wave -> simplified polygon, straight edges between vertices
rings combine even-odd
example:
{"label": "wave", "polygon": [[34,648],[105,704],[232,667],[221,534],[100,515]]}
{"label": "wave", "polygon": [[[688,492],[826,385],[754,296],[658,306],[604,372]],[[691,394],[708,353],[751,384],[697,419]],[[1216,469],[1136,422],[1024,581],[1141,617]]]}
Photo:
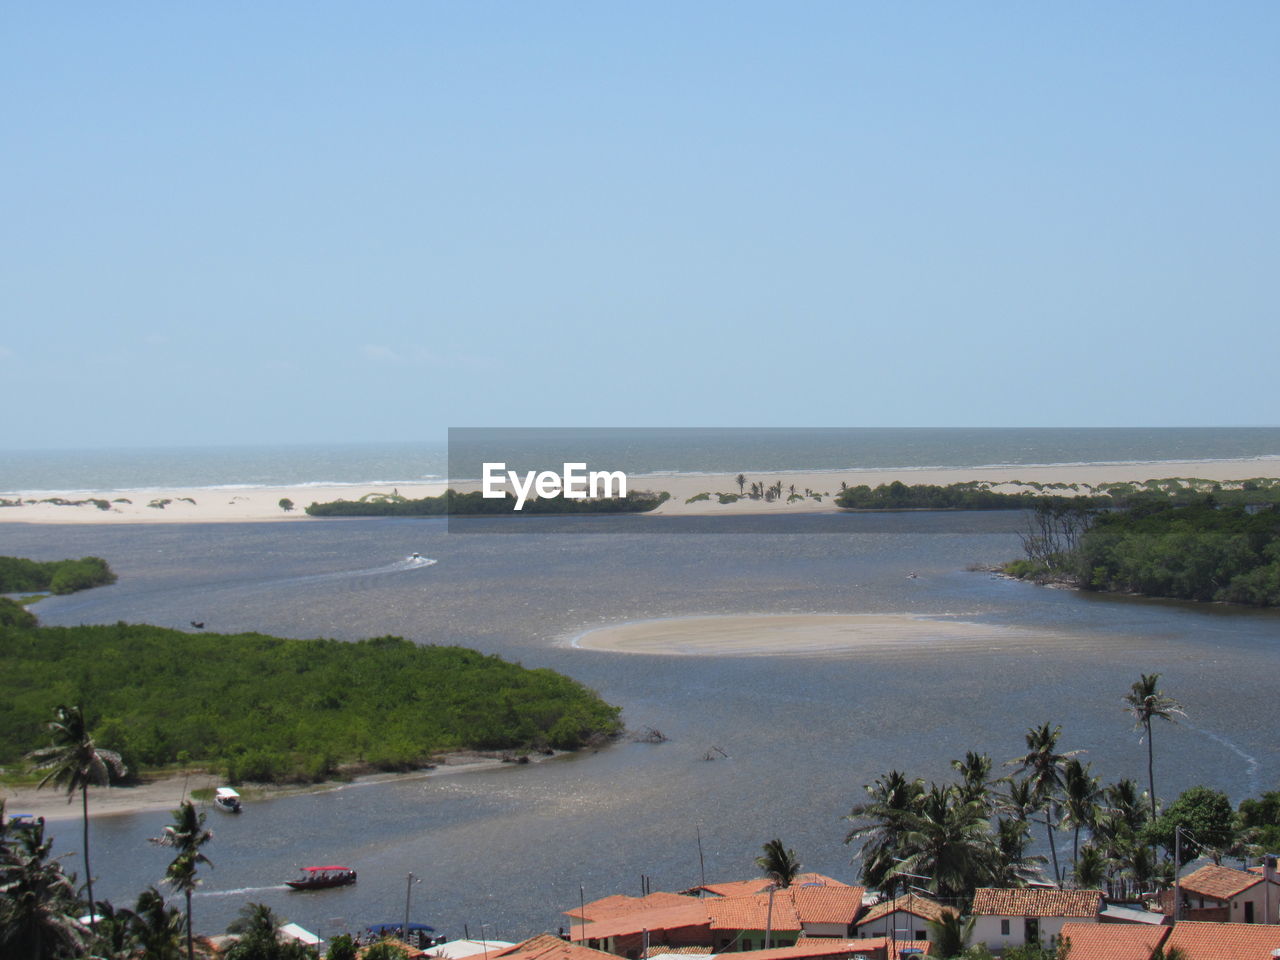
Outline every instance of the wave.
{"label": "wave", "polygon": [[261,886],[251,886],[225,890],[198,890],[194,892],[193,897],[215,897],[236,896],[276,890],[285,890],[289,889],[284,883]]}
{"label": "wave", "polygon": [[1249,786],[1248,792],[1250,796],[1257,796],[1262,792],[1260,781],[1260,762],[1224,736],[1188,723],[1184,720],[1182,725],[1220,744],[1236,755],[1245,762],[1245,773]]}
{"label": "wave", "polygon": [[314,583],[334,581],[347,579],[400,573],[435,566],[439,561],[435,559],[419,556],[407,558],[376,567],[300,576],[271,581],[273,585],[281,584]]}

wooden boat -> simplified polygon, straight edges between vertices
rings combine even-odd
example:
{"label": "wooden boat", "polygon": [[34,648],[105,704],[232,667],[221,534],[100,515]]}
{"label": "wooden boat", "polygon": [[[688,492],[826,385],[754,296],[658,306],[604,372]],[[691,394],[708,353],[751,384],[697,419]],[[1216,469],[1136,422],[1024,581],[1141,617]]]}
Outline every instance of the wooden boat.
{"label": "wooden boat", "polygon": [[241,801],[239,793],[230,787],[220,787],[216,790],[213,802],[218,809],[231,813],[241,813]]}
{"label": "wooden boat", "polygon": [[322,889],[347,885],[356,882],[357,874],[355,870],[344,866],[329,865],[302,867],[302,875],[299,879],[285,881],[286,885],[295,890],[303,890]]}

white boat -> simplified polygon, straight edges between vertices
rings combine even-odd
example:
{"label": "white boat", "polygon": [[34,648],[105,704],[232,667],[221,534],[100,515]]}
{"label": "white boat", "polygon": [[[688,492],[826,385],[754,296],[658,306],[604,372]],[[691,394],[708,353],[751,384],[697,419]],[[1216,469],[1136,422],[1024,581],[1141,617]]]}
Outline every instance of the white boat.
{"label": "white boat", "polygon": [[217,807],[227,813],[241,813],[241,801],[239,793],[230,787],[220,787],[216,789],[213,803]]}

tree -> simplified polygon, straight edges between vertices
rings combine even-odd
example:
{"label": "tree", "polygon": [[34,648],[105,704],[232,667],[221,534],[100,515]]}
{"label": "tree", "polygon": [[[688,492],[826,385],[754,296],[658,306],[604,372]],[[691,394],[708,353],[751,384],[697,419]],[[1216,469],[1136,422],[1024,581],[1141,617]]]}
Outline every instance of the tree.
{"label": "tree", "polygon": [[384,939],[367,948],[364,954],[364,960],[408,960],[408,953],[401,947]]}
{"label": "tree", "polygon": [[16,828],[5,840],[0,868],[0,956],[38,960],[53,960],[82,956],[90,933],[76,918],[83,906],[76,896],[73,881],[63,871],[58,861],[50,856],[54,840],[44,836],[44,822],[42,818],[34,823]]}
{"label": "tree", "polygon": [[1108,870],[1107,860],[1101,849],[1092,843],[1088,843],[1082,848],[1075,860],[1074,877],[1076,887],[1080,889],[1098,889],[1105,882]]}
{"label": "tree", "polygon": [[943,899],[969,898],[976,887],[994,882],[1000,873],[999,848],[993,837],[986,810],[981,802],[967,799],[956,787],[932,784],[916,806],[904,819],[906,829],[902,845],[906,855],[890,872],[890,876],[901,874],[927,877],[926,887]]}
{"label": "tree", "polygon": [[1009,761],[1008,765],[1016,765],[1026,774],[1037,809],[1044,810],[1044,821],[1049,840],[1054,880],[1061,883],[1061,876],[1056,852],[1055,829],[1056,825],[1054,815],[1058,797],[1063,785],[1063,768],[1066,761],[1081,751],[1062,753],[1057,752],[1057,744],[1061,731],[1061,726],[1050,727],[1046,722],[1039,727],[1030,728],[1025,736],[1028,752],[1022,756]]}
{"label": "tree", "polygon": [[975,918],[963,919],[958,912],[949,910],[942,913],[939,919],[926,921],[930,940],[933,945],[932,955],[941,958],[950,958],[957,957],[964,953],[975,922]]}
{"label": "tree", "polygon": [[740,473],[735,479],[738,486],[740,490],[740,496],[744,491],[746,480],[745,475]]}
{"label": "tree", "polygon": [[[83,852],[88,903],[94,904],[93,889],[89,855],[88,789],[90,785],[107,785],[112,772],[121,777],[127,770],[118,753],[97,747],[89,733],[82,709],[78,706],[68,707],[60,704],[55,711],[55,719],[47,725],[52,734],[53,744],[28,754],[36,769],[48,771],[38,785],[40,789],[51,783],[65,788],[69,803],[78,790],[82,796]],[[92,909],[90,913],[90,928],[96,924]]]}
{"label": "tree", "polygon": [[315,956],[315,952],[296,941],[282,939],[279,934],[281,920],[266,904],[251,902],[242,907],[237,918],[228,927],[226,932],[238,935],[238,941],[223,953],[224,960],[304,960]]}
{"label": "tree", "polygon": [[763,855],[756,858],[755,863],[777,886],[783,888],[788,887],[800,871],[801,865],[793,849],[786,849],[780,839],[774,838],[763,845]]}
{"label": "tree", "polygon": [[200,864],[213,865],[200,849],[214,837],[211,831],[204,829],[205,815],[197,812],[192,801],[182,801],[179,808],[173,811],[173,822],[164,828],[164,834],[158,838],[152,838],[152,842],[175,849],[177,853],[166,870],[165,880],[184,894],[186,905],[186,932],[188,960],[194,960],[194,949],[192,919],[192,895],[199,882],[196,871]]}
{"label": "tree", "polygon": [[1066,822],[1073,827],[1073,846],[1072,851],[1073,871],[1079,871],[1079,839],[1082,828],[1092,829],[1096,823],[1102,791],[1099,786],[1099,778],[1090,775],[1090,765],[1082,764],[1078,758],[1072,758],[1066,761],[1063,770],[1063,802]]}
{"label": "tree", "polygon": [[984,807],[990,814],[993,805],[990,792],[992,764],[991,757],[985,753],[980,754],[974,751],[968,751],[964,759],[952,761],[951,765],[961,776],[961,782],[957,787],[967,800],[979,801]]}
{"label": "tree", "polygon": [[130,928],[132,942],[147,960],[180,960],[183,954],[185,920],[180,910],[167,906],[164,896],[152,885],[139,895],[132,912]]}
{"label": "tree", "polygon": [[870,798],[866,803],[855,805],[844,819],[854,821],[856,825],[847,833],[844,842],[849,844],[862,839],[864,844],[854,859],[863,859],[862,878],[867,887],[881,889],[902,851],[902,841],[908,829],[906,819],[919,802],[924,792],[924,783],[921,779],[908,780],[904,774],[895,770],[863,788]]}
{"label": "tree", "polygon": [[1184,791],[1162,815],[1148,826],[1146,834],[1149,841],[1163,846],[1172,857],[1176,846],[1175,831],[1180,828],[1182,832],[1181,857],[1177,866],[1181,866],[1203,853],[1212,856],[1216,864],[1234,846],[1236,838],[1236,820],[1229,798],[1223,793],[1201,785]]}
{"label": "tree", "polygon": [[1144,674],[1132,684],[1130,691],[1122,700],[1134,719],[1135,729],[1142,729],[1148,749],[1148,760],[1150,815],[1153,821],[1156,817],[1156,793],[1154,787],[1152,721],[1157,718],[1176,723],[1174,715],[1186,715],[1179,702],[1160,691],[1157,686],[1160,674]]}
{"label": "tree", "polygon": [[349,934],[340,934],[331,940],[326,956],[326,960],[357,960],[357,947]]}
{"label": "tree", "polygon": [[288,512],[293,510],[295,506],[294,502],[291,499],[287,498],[282,498],[278,501],[278,505],[283,511]]}

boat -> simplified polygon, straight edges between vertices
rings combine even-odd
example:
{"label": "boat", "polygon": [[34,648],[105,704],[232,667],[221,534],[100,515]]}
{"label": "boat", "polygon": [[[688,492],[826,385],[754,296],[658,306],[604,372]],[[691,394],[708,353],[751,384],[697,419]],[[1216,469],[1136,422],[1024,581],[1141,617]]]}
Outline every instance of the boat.
{"label": "boat", "polygon": [[241,801],[239,793],[230,787],[220,787],[216,789],[213,803],[219,809],[231,813],[241,813]]}
{"label": "boat", "polygon": [[301,868],[302,876],[297,879],[285,881],[286,885],[295,890],[303,890],[322,889],[331,887],[344,886],[356,882],[357,874],[355,870],[348,867],[336,865],[326,866],[309,866]]}

